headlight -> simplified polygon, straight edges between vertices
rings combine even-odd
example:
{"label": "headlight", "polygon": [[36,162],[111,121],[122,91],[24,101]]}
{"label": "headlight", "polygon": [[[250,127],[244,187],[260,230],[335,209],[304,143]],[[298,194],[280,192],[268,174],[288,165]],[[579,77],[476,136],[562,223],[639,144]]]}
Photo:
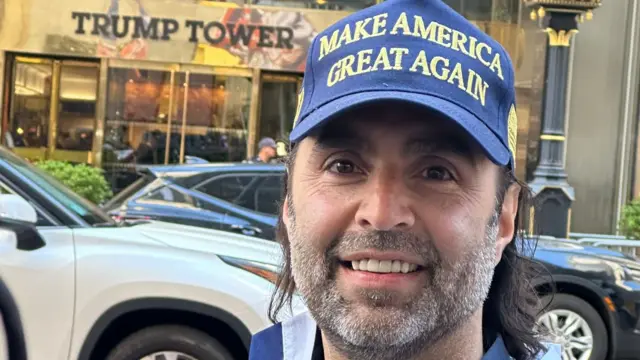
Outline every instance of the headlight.
{"label": "headlight", "polygon": [[626,270],[631,279],[635,281],[640,282],[640,269],[636,268],[627,268]]}
{"label": "headlight", "polygon": [[628,280],[630,276],[629,275],[627,269],[621,265],[617,263],[609,261],[604,261],[604,263],[608,265],[611,269],[612,275],[616,281],[616,282],[621,281]]}
{"label": "headlight", "polygon": [[278,276],[279,268],[276,266],[269,264],[254,261],[224,256],[218,256],[222,261],[230,265],[250,272],[267,280],[274,284],[275,284]]}

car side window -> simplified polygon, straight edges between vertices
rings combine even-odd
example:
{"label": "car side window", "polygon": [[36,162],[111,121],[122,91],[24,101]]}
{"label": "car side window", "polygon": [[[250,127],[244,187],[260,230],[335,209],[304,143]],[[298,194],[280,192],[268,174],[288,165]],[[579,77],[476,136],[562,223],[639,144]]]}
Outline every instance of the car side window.
{"label": "car side window", "polygon": [[247,175],[240,174],[236,175],[226,175],[217,177],[196,187],[197,190],[210,196],[241,206],[251,208],[252,206],[252,198],[253,194],[249,189],[256,179],[256,177],[252,175]]}
{"label": "car side window", "polygon": [[170,186],[162,186],[154,190],[153,190],[144,196],[140,198],[136,199],[136,202],[145,203],[151,203],[155,202],[159,203],[164,202],[176,203],[194,207],[199,207],[199,203],[197,199],[184,192],[178,190]]}
{"label": "car side window", "polygon": [[270,175],[263,180],[254,193],[254,202],[256,211],[272,215],[278,215],[279,211],[279,206],[283,196],[283,183],[284,179],[282,175]]}

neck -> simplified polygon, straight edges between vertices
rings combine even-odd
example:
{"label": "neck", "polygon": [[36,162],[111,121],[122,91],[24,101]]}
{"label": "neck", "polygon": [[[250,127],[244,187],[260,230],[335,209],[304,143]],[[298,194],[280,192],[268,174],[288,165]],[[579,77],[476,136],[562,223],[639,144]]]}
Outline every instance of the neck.
{"label": "neck", "polygon": [[[482,308],[475,313],[464,323],[455,330],[434,343],[423,349],[417,354],[410,359],[401,359],[393,357],[394,360],[418,360],[451,359],[480,360],[484,353],[483,343],[482,318]],[[338,347],[334,346],[324,334],[322,334],[322,340],[324,351],[324,360],[353,360],[339,351]]]}

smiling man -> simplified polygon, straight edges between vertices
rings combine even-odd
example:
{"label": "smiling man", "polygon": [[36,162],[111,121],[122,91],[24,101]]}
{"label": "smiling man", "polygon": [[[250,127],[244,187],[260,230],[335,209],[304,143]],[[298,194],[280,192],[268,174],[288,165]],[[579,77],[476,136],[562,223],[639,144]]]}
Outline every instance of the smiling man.
{"label": "smiling man", "polygon": [[519,253],[518,236],[523,224],[522,209],[528,209],[527,188],[513,176],[516,127],[514,73],[509,57],[501,46],[439,0],[389,0],[341,20],[317,36],[310,49],[296,120],[291,136],[292,148],[287,166],[287,186],[278,235],[283,248],[285,262],[272,303],[271,316],[276,323],[278,313],[297,291],[305,301],[309,311],[254,335],[250,355],[251,360],[382,359],[561,359],[556,348],[540,343],[535,325],[537,299],[530,282],[529,261]]}

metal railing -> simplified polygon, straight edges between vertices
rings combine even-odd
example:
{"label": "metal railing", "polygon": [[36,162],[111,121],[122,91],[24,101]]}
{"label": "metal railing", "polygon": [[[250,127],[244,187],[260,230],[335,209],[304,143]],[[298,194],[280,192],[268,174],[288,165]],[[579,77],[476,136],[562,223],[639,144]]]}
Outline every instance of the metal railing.
{"label": "metal railing", "polygon": [[640,260],[640,240],[634,239],[628,239],[623,236],[618,235],[600,234],[574,233],[569,233],[571,239],[581,244],[588,246],[600,247],[630,255],[639,260]]}

